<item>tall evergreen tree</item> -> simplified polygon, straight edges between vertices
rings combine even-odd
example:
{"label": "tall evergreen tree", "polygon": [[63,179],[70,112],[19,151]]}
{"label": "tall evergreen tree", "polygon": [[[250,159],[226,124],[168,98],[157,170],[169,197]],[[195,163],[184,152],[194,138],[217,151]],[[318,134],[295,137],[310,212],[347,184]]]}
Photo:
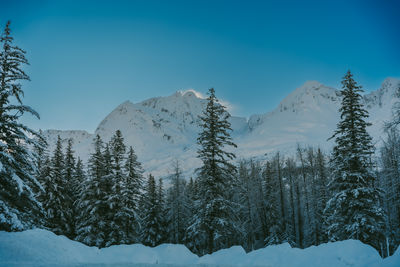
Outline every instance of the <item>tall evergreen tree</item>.
{"label": "tall evergreen tree", "polygon": [[380,198],[380,191],[377,187],[375,174],[372,170],[371,155],[373,152],[372,140],[366,129],[370,124],[365,121],[368,117],[368,113],[363,107],[361,94],[362,90],[353,79],[353,76],[349,70],[342,81],[343,88],[341,92],[342,98],[342,102],[339,111],[341,114],[341,119],[337,126],[336,130],[331,138],[335,138],[335,144],[333,151],[331,162],[332,168],[332,180],[330,183],[330,189],[332,196],[327,204],[326,211],[328,215],[328,233],[330,240],[358,239],[363,242],[371,245],[380,250],[380,245],[383,240],[384,226],[385,216],[379,202]]}
{"label": "tall evergreen tree", "polygon": [[64,178],[65,174],[64,173],[65,161],[62,149],[62,139],[58,136],[55,149],[52,157],[50,161],[50,174],[44,178],[43,184],[44,190],[43,201],[43,205],[46,215],[47,227],[57,234],[61,234],[64,235],[70,232],[70,225],[68,220],[71,216],[71,211],[67,205],[68,201],[66,191],[66,184]]}
{"label": "tall evergreen tree", "polygon": [[26,52],[17,46],[14,46],[10,28],[10,22],[7,22],[6,27],[0,37],[0,43],[1,47],[0,54],[0,215],[0,230],[12,231],[25,229],[33,226],[37,223],[42,211],[32,188],[41,186],[33,175],[35,172],[33,161],[32,154],[28,147],[35,144],[35,139],[29,136],[42,138],[39,134],[19,122],[20,117],[25,113],[29,113],[39,118],[38,113],[28,106],[22,104],[23,91],[20,81],[29,80],[29,76],[22,70],[23,65],[28,65],[28,60],[24,57]]}
{"label": "tall evergreen tree", "polygon": [[[88,175],[83,181],[80,187],[80,196],[77,206],[80,211],[78,216],[77,233],[76,239],[90,246],[105,247],[108,239],[109,225],[109,207],[107,202],[108,196],[111,192],[111,184],[107,178],[105,168],[106,166],[102,151],[103,147],[103,143],[99,135],[97,135],[94,140],[94,151],[90,156],[88,162]],[[77,166],[77,175],[80,168]]]}
{"label": "tall evergreen tree", "polygon": [[189,214],[189,202],[185,188],[185,181],[183,177],[180,165],[178,160],[175,160],[173,167],[173,173],[170,177],[172,186],[168,191],[167,202],[167,210],[168,230],[168,234],[169,238],[168,242],[178,244],[183,244],[185,230],[187,226],[187,222]]}
{"label": "tall evergreen tree", "polygon": [[212,87],[209,91],[209,95],[206,108],[200,118],[202,131],[201,131],[197,140],[200,147],[198,151],[198,157],[202,160],[203,164],[198,170],[199,188],[199,200],[197,210],[188,229],[188,234],[193,238],[200,236],[200,254],[210,253],[223,247],[231,245],[231,237],[239,232],[238,226],[235,223],[234,210],[233,212],[234,204],[229,198],[231,182],[236,171],[236,167],[228,161],[235,158],[234,153],[225,151],[226,146],[236,147],[230,136],[231,127],[228,120],[230,116],[225,107],[221,105],[215,95],[215,91]]}
{"label": "tall evergreen tree", "polygon": [[166,208],[165,195],[162,178],[159,178],[158,186],[157,191],[157,209],[158,209],[157,213],[159,217],[160,225],[160,227],[159,232],[161,237],[159,241],[159,243],[165,243],[167,240],[167,226],[168,222],[166,218],[167,216]]}
{"label": "tall evergreen tree", "polygon": [[396,250],[400,243],[400,132],[394,127],[388,130],[388,135],[381,149],[380,165],[381,169],[379,183],[384,191],[383,198],[383,202],[386,214],[387,214],[386,226],[387,238],[388,239],[386,251],[388,251],[387,255],[392,255]]}
{"label": "tall evergreen tree", "polygon": [[67,220],[68,220],[70,231],[69,233],[64,233],[70,238],[75,238],[75,209],[74,204],[76,200],[75,197],[77,194],[75,185],[78,184],[73,180],[76,178],[75,173],[76,162],[73,149],[73,140],[68,138],[67,145],[65,155],[65,163],[63,172],[64,172],[63,180],[65,185],[64,196],[65,194],[65,209],[69,211]]}
{"label": "tall evergreen tree", "polygon": [[328,240],[326,234],[326,226],[325,222],[326,222],[324,215],[324,209],[328,200],[328,178],[326,162],[326,157],[319,147],[316,152],[315,165],[314,164],[315,172],[315,190],[316,194],[315,199],[315,211],[317,224],[316,231],[317,236],[315,242],[316,240],[316,245],[327,242]]}
{"label": "tall evergreen tree", "polygon": [[264,181],[264,189],[266,201],[266,217],[268,218],[267,225],[268,230],[268,234],[265,238],[266,245],[274,245],[279,244],[283,242],[283,228],[282,223],[283,219],[279,215],[279,188],[278,181],[277,177],[273,176],[273,172],[271,163],[267,162],[263,173]]}
{"label": "tall evergreen tree", "polygon": [[126,194],[125,195],[126,185],[126,173],[124,168],[126,148],[122,134],[120,130],[117,130],[111,139],[109,144],[111,155],[111,172],[109,176],[112,184],[111,193],[108,197],[108,203],[110,210],[109,218],[110,220],[110,231],[107,245],[123,244],[130,243],[129,241],[127,225],[129,216],[127,209],[125,209],[124,205]]}
{"label": "tall evergreen tree", "polygon": [[125,185],[123,188],[122,193],[124,200],[124,209],[126,209],[127,216],[126,229],[128,237],[127,243],[137,243],[140,239],[139,233],[140,223],[140,217],[139,202],[142,195],[143,185],[143,170],[141,164],[137,159],[137,157],[132,147],[130,147],[126,161],[125,165],[126,177]]}
{"label": "tall evergreen tree", "polygon": [[145,245],[154,247],[160,244],[163,238],[162,233],[162,219],[160,215],[159,200],[159,195],[154,177],[150,173],[147,183],[147,185],[144,197],[144,205],[145,215],[143,219],[143,224],[141,236],[142,243]]}

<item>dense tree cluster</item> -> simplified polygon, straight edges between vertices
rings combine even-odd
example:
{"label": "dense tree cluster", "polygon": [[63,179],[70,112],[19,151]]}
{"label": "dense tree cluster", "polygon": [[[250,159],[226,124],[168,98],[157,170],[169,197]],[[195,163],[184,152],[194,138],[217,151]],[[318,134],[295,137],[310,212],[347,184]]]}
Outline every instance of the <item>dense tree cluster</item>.
{"label": "dense tree cluster", "polygon": [[14,231],[36,226],[45,228],[91,246],[105,247],[117,244],[142,243],[149,246],[156,246],[162,243],[184,244],[194,252],[201,255],[234,245],[241,245],[248,251],[269,245],[288,242],[293,246],[301,248],[336,240],[357,239],[376,248],[382,256],[392,255],[400,243],[400,134],[396,123],[389,124],[388,136],[379,154],[375,152],[367,127],[368,114],[362,105],[361,88],[354,80],[350,72],[343,78],[341,118],[332,137],[335,143],[332,153],[328,154],[318,148],[297,146],[296,153],[284,155],[279,152],[262,160],[244,159],[235,162],[234,144],[230,135],[229,114],[216,97],[214,89],[210,89],[207,105],[200,119],[201,132],[198,137],[198,157],[202,162],[192,178],[184,175],[179,161],[171,162],[172,172],[168,177],[163,177],[168,186],[163,187],[163,180],[150,174],[146,177],[133,147],[126,147],[121,131],[117,130],[110,140],[103,141],[98,134],[93,141],[93,149],[86,165],[74,153],[72,140],[63,140],[58,136],[54,151],[48,151],[46,143],[42,136],[17,122],[23,113],[37,114],[21,102],[22,90],[19,81],[30,79],[19,67],[27,63],[24,51],[13,45],[8,23],[0,40],[2,47],[0,54],[0,230]]}

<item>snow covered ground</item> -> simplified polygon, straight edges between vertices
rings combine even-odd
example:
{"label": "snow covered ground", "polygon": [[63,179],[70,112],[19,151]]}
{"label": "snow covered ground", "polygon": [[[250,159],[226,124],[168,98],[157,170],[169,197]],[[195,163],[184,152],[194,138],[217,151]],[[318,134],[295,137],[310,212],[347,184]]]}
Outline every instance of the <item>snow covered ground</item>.
{"label": "snow covered ground", "polygon": [[63,236],[58,236],[46,230],[35,229],[16,233],[0,232],[0,266],[157,266],[161,267],[186,266],[201,266],[205,267],[212,266],[243,266],[250,267],[254,266],[287,267],[294,266],[336,267],[347,266],[360,267],[364,266],[383,267],[400,267],[400,248],[393,256],[383,260],[373,248],[358,241],[353,240],[331,243],[305,249],[292,248],[287,244],[272,246],[254,251],[246,254],[242,247],[234,247],[218,251],[210,255],[199,257],[190,252],[185,246],[181,245],[164,244],[154,248],[147,247],[142,245],[120,245],[102,249],[86,246],[78,242],[70,240]]}

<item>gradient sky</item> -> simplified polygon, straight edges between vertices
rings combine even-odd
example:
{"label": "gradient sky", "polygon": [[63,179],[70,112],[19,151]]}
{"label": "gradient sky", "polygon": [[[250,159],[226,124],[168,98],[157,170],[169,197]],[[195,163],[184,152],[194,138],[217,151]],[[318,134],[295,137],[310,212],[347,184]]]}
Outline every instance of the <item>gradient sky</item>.
{"label": "gradient sky", "polygon": [[118,105],[126,100],[137,102],[151,97],[172,95],[177,90],[194,89],[204,94],[210,86],[216,88],[217,96],[231,103],[233,107],[232,114],[243,116],[270,111],[289,93],[308,80],[317,80],[329,86],[339,87],[340,80],[348,69],[352,70],[357,81],[368,91],[377,89],[386,77],[400,77],[400,1],[379,0],[375,1],[304,1],[144,1],[34,1],[0,0],[0,24],[4,25],[9,18],[15,43],[26,50],[31,65],[25,69],[33,80],[24,86],[25,94],[24,103],[30,105],[40,113],[41,121],[26,116],[23,121],[35,129],[83,129],[93,132],[101,120]]}

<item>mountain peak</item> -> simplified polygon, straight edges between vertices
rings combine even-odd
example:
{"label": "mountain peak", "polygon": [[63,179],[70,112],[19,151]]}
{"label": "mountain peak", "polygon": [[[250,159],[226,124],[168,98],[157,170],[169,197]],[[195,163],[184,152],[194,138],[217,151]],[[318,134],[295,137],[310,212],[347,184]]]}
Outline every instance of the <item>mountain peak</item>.
{"label": "mountain peak", "polygon": [[187,89],[189,90],[184,90],[178,91],[174,94],[177,95],[184,97],[193,97],[203,99],[207,98],[204,95],[199,92],[198,92],[193,89]]}
{"label": "mountain peak", "polygon": [[337,100],[337,96],[336,89],[326,86],[322,84],[317,81],[307,81],[300,87],[299,87],[287,96],[280,104],[278,108],[280,112],[288,111],[297,113],[299,111],[314,110],[320,110],[320,107],[324,105],[327,101],[329,102]]}
{"label": "mountain peak", "polygon": [[321,87],[324,86],[324,85],[317,81],[313,80],[308,80],[310,81],[307,81],[300,87],[296,89],[316,89]]}
{"label": "mountain peak", "polygon": [[400,79],[395,78],[391,77],[387,77],[383,82],[381,86],[382,89],[392,88],[395,89],[395,90],[400,88]]}

